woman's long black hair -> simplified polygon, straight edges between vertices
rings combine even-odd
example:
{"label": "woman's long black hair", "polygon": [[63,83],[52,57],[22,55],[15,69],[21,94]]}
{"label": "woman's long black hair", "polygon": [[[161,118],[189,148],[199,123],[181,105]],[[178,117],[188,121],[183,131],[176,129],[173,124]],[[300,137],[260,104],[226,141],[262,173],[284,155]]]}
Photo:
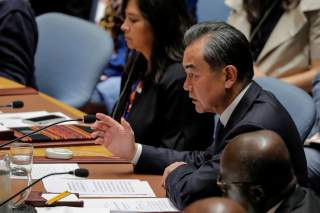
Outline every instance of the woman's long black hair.
{"label": "woman's long black hair", "polygon": [[[181,62],[183,54],[183,38],[184,32],[194,23],[188,12],[186,5],[185,0],[134,0],[137,1],[138,7],[146,21],[150,23],[154,38],[151,53],[150,62],[148,65],[144,56],[134,57],[140,62],[133,63],[135,75],[139,72],[144,82],[146,82],[150,80],[159,81],[167,66],[174,62]],[[124,12],[129,0],[123,0],[122,5],[122,13],[124,16]],[[127,70],[131,70],[130,65]],[[131,54],[132,56],[136,54]]]}

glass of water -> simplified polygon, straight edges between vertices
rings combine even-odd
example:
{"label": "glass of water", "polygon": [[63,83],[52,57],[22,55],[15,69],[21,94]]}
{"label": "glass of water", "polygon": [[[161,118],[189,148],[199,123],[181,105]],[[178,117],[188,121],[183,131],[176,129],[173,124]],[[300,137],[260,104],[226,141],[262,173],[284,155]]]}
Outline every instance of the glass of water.
{"label": "glass of water", "polygon": [[[19,142],[11,145],[10,150],[10,156],[11,178],[14,179],[20,179],[26,183],[23,185],[30,185],[32,181],[31,174],[33,159],[33,147],[31,143],[23,143]],[[15,202],[15,206],[18,205],[24,201],[28,196],[31,190],[31,188],[22,193],[21,194]]]}
{"label": "glass of water", "polygon": [[[11,196],[11,188],[10,169],[10,162],[8,154],[2,153],[0,153],[0,197],[0,204],[6,200]],[[0,212],[3,213],[7,213],[11,212],[10,208],[8,203],[3,205],[0,208]]]}

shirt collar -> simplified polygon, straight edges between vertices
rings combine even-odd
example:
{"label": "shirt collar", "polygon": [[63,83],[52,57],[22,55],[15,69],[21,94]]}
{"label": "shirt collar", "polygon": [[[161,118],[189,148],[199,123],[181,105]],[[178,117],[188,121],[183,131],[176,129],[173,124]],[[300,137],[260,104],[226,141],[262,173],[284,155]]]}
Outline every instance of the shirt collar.
{"label": "shirt collar", "polygon": [[220,116],[220,121],[223,125],[225,127],[232,113],[241,100],[248,89],[251,85],[253,83],[249,83],[239,94],[232,102],[223,112]]}

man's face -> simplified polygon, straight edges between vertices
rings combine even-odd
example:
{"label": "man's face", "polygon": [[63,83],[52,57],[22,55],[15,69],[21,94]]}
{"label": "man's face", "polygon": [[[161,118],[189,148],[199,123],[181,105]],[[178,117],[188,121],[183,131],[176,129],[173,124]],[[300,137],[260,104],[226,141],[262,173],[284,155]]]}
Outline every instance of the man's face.
{"label": "man's face", "polygon": [[220,172],[219,177],[217,183],[223,193],[223,196],[227,197],[233,200],[238,203],[248,211],[246,212],[254,212],[252,206],[250,198],[248,196],[248,187],[247,183],[249,183],[248,177],[241,171],[241,167],[238,160],[234,158],[231,152],[228,156],[223,152],[220,162]]}
{"label": "man's face", "polygon": [[192,100],[192,103],[195,104],[196,111],[199,113],[210,112],[217,113],[221,114],[224,110],[225,89],[225,74],[222,69],[210,70],[210,66],[206,62],[203,57],[203,47],[206,43],[206,37],[201,39],[197,40],[187,47],[184,53],[183,61],[183,65],[186,71],[187,77],[184,83],[184,89],[189,92],[189,96]]}

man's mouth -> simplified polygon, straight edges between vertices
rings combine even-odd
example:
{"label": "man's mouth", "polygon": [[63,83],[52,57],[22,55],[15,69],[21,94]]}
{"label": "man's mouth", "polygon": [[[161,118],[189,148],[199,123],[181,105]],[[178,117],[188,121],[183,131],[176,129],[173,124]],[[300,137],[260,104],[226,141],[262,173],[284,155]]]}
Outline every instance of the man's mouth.
{"label": "man's mouth", "polygon": [[193,104],[194,103],[198,101],[194,98],[190,97],[190,98]]}

